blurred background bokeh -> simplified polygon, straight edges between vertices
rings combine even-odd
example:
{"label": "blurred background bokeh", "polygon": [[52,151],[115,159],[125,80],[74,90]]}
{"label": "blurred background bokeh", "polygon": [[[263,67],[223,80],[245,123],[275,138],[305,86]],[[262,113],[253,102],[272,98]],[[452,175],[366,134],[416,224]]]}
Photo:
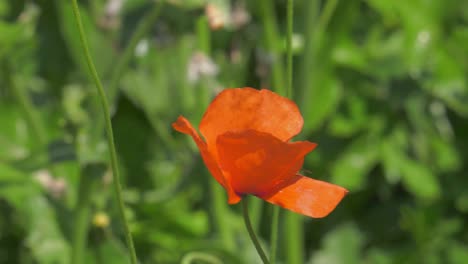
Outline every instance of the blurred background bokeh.
{"label": "blurred background bokeh", "polygon": [[[464,264],[468,259],[468,0],[296,0],[294,8],[294,99],[300,107],[305,120],[303,132],[296,139],[317,142],[319,147],[306,157],[303,174],[347,187],[350,193],[328,218],[312,219],[281,211],[278,257],[281,263],[340,264],[374,263],[379,264],[395,263]],[[181,113],[196,125],[213,96],[225,87],[244,87],[269,88],[281,93],[285,88],[286,0],[174,0],[168,1],[132,0],[79,0],[90,48],[110,101],[117,149],[125,188],[124,198],[139,259],[146,263],[260,263],[244,227],[239,205],[228,206],[224,192],[207,172],[194,144],[188,137],[172,131],[170,125]],[[87,243],[82,263],[128,263],[122,227],[114,200],[102,114],[95,88],[89,77],[70,3],[64,0],[0,0],[0,263],[69,263],[75,247]],[[250,196],[252,220],[267,249],[270,233],[272,206]]]}

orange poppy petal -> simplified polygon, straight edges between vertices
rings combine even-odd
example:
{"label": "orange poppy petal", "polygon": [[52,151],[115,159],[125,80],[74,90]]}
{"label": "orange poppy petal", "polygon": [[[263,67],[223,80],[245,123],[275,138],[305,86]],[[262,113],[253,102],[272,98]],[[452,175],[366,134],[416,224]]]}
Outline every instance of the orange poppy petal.
{"label": "orange poppy petal", "polygon": [[300,132],[303,125],[303,119],[296,104],[292,101],[268,90],[258,90],[248,87],[242,88],[225,89],[221,92],[217,96],[209,106],[202,119],[200,125],[200,131],[206,140],[209,148],[216,148],[216,140],[218,136],[228,131],[237,131],[250,129],[268,133],[283,141],[287,141]]}
{"label": "orange poppy petal", "polygon": [[276,192],[291,180],[291,178],[295,178],[297,173],[302,166],[305,155],[314,149],[317,144],[305,141],[290,143],[284,142],[270,134],[252,130],[237,132],[228,132],[219,136],[217,141],[218,159],[221,169],[235,191],[239,194],[267,195]]}
{"label": "orange poppy petal", "polygon": [[206,143],[202,140],[196,131],[187,119],[183,116],[179,116],[176,122],[175,121],[172,125],[174,129],[182,133],[190,135],[193,139],[197,145],[201,154],[203,160],[208,169],[212,175],[226,190],[228,194],[228,203],[233,204],[239,202],[241,199],[241,197],[235,193],[230,183],[226,181],[220,169],[215,160],[211,154],[208,150]]}
{"label": "orange poppy petal", "polygon": [[348,192],[347,190],[339,186],[325,182],[309,178],[301,175],[297,175],[294,181],[273,195],[260,197],[268,202],[300,214],[315,218],[321,218],[326,216],[334,210],[338,204]]}

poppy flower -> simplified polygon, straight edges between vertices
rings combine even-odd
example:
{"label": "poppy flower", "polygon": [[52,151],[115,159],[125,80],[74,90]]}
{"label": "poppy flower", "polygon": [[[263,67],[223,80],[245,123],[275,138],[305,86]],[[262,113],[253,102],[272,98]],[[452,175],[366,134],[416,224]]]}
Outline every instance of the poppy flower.
{"label": "poppy flower", "polygon": [[296,104],[292,101],[268,90],[258,90],[251,88],[235,88],[222,90],[209,106],[202,119],[199,128],[204,141],[187,119],[181,116],[172,125],[175,130],[191,136],[199,148],[203,161],[214,178],[227,191],[229,204],[236,204],[247,194],[254,195],[266,201],[297,213],[316,218],[325,217],[334,209],[346,194],[347,190],[339,186],[300,175],[298,172],[303,164],[305,155],[313,150],[317,145],[309,141],[290,142],[291,138],[301,131],[303,124],[303,119]]}

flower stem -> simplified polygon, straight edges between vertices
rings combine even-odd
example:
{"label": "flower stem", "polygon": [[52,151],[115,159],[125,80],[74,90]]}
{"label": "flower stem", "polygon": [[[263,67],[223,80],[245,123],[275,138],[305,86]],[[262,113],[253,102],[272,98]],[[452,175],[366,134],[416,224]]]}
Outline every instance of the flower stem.
{"label": "flower stem", "polygon": [[273,212],[271,225],[270,244],[270,260],[271,264],[274,264],[276,261],[276,256],[278,235],[279,221],[280,207],[276,206],[273,207]]}
{"label": "flower stem", "polygon": [[87,164],[81,168],[79,184],[78,185],[78,199],[74,214],[73,236],[71,258],[70,263],[75,264],[81,264],[85,255],[89,226],[89,218],[91,213],[92,199],[92,193],[94,193],[96,185],[96,181],[103,173],[103,169],[91,164]]}
{"label": "flower stem", "polygon": [[261,20],[264,39],[264,43],[266,51],[272,56],[273,60],[271,67],[271,82],[270,86],[273,88],[272,90],[279,94],[284,95],[286,90],[284,80],[284,66],[281,55],[282,57],[283,46],[279,46],[283,44],[280,35],[278,31],[278,23],[275,14],[274,6],[274,2],[270,0],[259,0],[257,1],[253,1],[257,3],[257,6]]}
{"label": "flower stem", "polygon": [[[287,260],[286,262],[291,264],[302,263],[303,253],[303,239],[302,235],[303,229],[301,216],[296,215],[290,212],[286,213],[287,243]],[[288,0],[287,5],[287,92],[287,96],[292,99],[293,95],[293,90],[292,86],[293,80],[293,69],[292,46],[293,22],[293,10],[294,0]]]}
{"label": "flower stem", "polygon": [[[287,53],[286,76],[286,91],[285,96],[291,99],[293,98],[293,86],[292,88],[293,80],[293,61],[292,48],[293,26],[293,12],[294,0],[288,0],[286,13],[287,19],[287,25],[286,48]],[[272,264],[276,262],[277,241],[278,233],[278,228],[280,208],[276,206],[273,209],[272,223],[270,245],[270,260]]]}
{"label": "flower stem", "polygon": [[287,56],[287,70],[286,97],[291,98],[293,97],[293,91],[292,87],[293,81],[293,61],[292,48],[293,26],[293,10],[294,0],[288,0],[287,3],[287,36],[286,40]]}
{"label": "flower stem", "polygon": [[248,204],[247,199],[243,198],[241,202],[242,204],[244,221],[248,232],[253,243],[258,253],[264,264],[270,264],[266,256],[252,227],[249,216],[248,209]]}
{"label": "flower stem", "polygon": [[110,153],[111,165],[113,173],[113,180],[118,207],[120,216],[124,227],[124,231],[126,240],[130,255],[131,263],[133,264],[137,264],[137,258],[132,238],[127,221],[125,216],[122,195],[119,171],[118,167],[117,156],[115,148],[112,126],[108,104],[104,89],[102,85],[95,67],[90,54],[78,6],[77,0],[71,0],[72,3],[74,16],[78,27],[81,43],[86,59],[87,64],[91,75],[99,94],[99,97],[105,118],[105,127],[107,135],[107,139]]}
{"label": "flower stem", "polygon": [[285,223],[287,229],[286,232],[287,253],[286,258],[286,263],[293,264],[298,264],[303,263],[303,258],[304,254],[303,247],[303,240],[304,242],[303,231],[302,216],[296,214],[291,212],[286,212]]}

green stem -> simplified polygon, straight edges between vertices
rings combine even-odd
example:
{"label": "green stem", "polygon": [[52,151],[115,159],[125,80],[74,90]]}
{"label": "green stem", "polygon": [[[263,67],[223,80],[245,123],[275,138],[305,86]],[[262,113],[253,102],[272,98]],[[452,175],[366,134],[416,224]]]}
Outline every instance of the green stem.
{"label": "green stem", "polygon": [[257,3],[261,18],[264,37],[264,43],[266,51],[271,54],[273,58],[272,66],[272,82],[271,86],[275,92],[284,95],[286,90],[284,86],[284,66],[282,60],[282,46],[277,46],[283,43],[279,35],[277,27],[277,23],[274,10],[273,1],[269,0],[258,0]]}
{"label": "green stem", "polygon": [[[287,8],[286,12],[287,20],[286,50],[287,52],[286,77],[286,91],[284,95],[289,98],[293,99],[293,59],[292,48],[293,26],[293,20],[294,0],[287,0]],[[271,244],[270,260],[272,264],[276,262],[277,241],[278,233],[278,224],[279,220],[280,208],[276,206],[273,208],[273,212],[271,228],[271,233],[270,246]]]}
{"label": "green stem", "polygon": [[318,37],[320,38],[327,27],[333,14],[336,9],[338,2],[338,0],[328,0],[330,1],[326,1],[326,3],[320,16],[317,24],[316,31],[319,36]]}
{"label": "green stem", "polygon": [[264,204],[263,200],[259,199],[256,199],[256,197],[252,196],[251,195],[249,203],[250,217],[254,231],[257,231],[259,227],[261,219],[263,204]]}
{"label": "green stem", "polygon": [[273,206],[273,212],[271,225],[270,244],[270,260],[271,264],[277,263],[276,262],[276,258],[277,252],[276,254],[277,249],[278,231],[279,223],[280,207],[278,206]]}
{"label": "green stem", "polygon": [[287,55],[287,70],[286,97],[291,98],[293,98],[293,90],[292,86],[293,82],[293,61],[292,48],[293,26],[293,11],[294,1],[292,0],[288,0],[287,5],[287,37],[286,41]]}
{"label": "green stem", "polygon": [[[302,263],[303,257],[303,241],[302,236],[303,228],[300,216],[288,212],[286,216],[287,236],[287,263],[293,264],[297,264]],[[293,77],[292,44],[293,22],[293,8],[294,0],[288,0],[287,5],[287,81],[288,79],[287,85],[288,97],[291,98],[293,97],[293,91],[292,87]]]}
{"label": "green stem", "polygon": [[96,180],[100,178],[104,173],[104,168],[90,164],[81,168],[80,179],[79,184],[77,206],[76,204],[74,215],[73,242],[72,246],[71,259],[70,263],[75,264],[80,264],[84,262],[82,260],[85,255],[85,251],[87,240],[92,201],[91,198],[95,188]]}
{"label": "green stem", "polygon": [[302,219],[300,215],[295,214],[291,212],[287,212],[285,221],[287,228],[286,232],[287,254],[287,259],[286,263],[291,264],[299,264],[303,263],[303,258],[304,254],[303,249],[303,232]]}
{"label": "green stem", "polygon": [[320,3],[319,4],[320,0],[311,0],[307,2],[303,16],[306,17],[303,24],[305,40],[304,50],[301,56],[300,72],[299,81],[296,86],[297,87],[295,96],[298,102],[300,108],[303,109],[305,105],[307,105],[311,97],[311,91],[310,87],[313,87],[313,81],[316,74],[316,68],[314,64],[315,58],[315,34]]}
{"label": "green stem", "polygon": [[246,200],[245,198],[241,200],[243,210],[243,214],[244,220],[247,230],[254,245],[258,253],[264,264],[268,264],[270,263],[267,258],[253,229],[250,221],[248,209],[248,205],[247,198]]}
{"label": "green stem", "polygon": [[110,116],[109,108],[105,92],[98,75],[90,54],[78,6],[77,0],[71,0],[73,8],[73,11],[80,35],[80,39],[90,73],[98,91],[102,108],[105,118],[107,138],[111,161],[111,165],[113,173],[113,180],[120,217],[123,223],[125,236],[130,255],[131,263],[133,264],[137,264],[137,258],[134,246],[133,241],[125,215],[122,194],[117,158],[111,121]]}
{"label": "green stem", "polygon": [[226,200],[225,196],[225,192],[223,188],[214,180],[210,179],[210,187],[212,199],[213,215],[214,221],[219,232],[221,237],[222,242],[225,248],[229,250],[234,250],[235,246],[233,238],[232,230],[229,224],[226,220],[226,216],[228,212],[225,201]]}
{"label": "green stem", "polygon": [[162,4],[153,4],[155,5],[152,9],[139,23],[129,42],[122,55],[120,56],[112,73],[110,81],[108,88],[108,95],[112,103],[117,93],[119,81],[132,58],[136,47],[139,42],[147,33],[152,27],[159,16],[161,10]]}
{"label": "green stem", "polygon": [[[210,179],[210,185],[213,219],[216,226],[220,234],[222,243],[223,243],[224,247],[231,251],[235,249],[233,230],[226,219],[228,213],[228,209],[225,202],[225,191],[217,182]],[[196,30],[198,49],[209,56],[211,52],[211,33],[208,22],[205,16],[201,16],[196,23]],[[208,84],[207,79],[203,78],[199,84],[197,96],[197,104],[199,104],[197,109],[206,109],[211,98],[211,93]]]}
{"label": "green stem", "polygon": [[83,263],[81,258],[85,255],[86,239],[88,234],[89,222],[89,218],[91,210],[89,205],[90,199],[89,200],[90,195],[84,196],[80,193],[86,192],[83,189],[85,188],[87,180],[87,175],[81,175],[80,186],[79,185],[80,192],[77,206],[75,210],[74,217],[73,238],[71,255],[71,259],[70,263],[75,264],[79,264]]}

